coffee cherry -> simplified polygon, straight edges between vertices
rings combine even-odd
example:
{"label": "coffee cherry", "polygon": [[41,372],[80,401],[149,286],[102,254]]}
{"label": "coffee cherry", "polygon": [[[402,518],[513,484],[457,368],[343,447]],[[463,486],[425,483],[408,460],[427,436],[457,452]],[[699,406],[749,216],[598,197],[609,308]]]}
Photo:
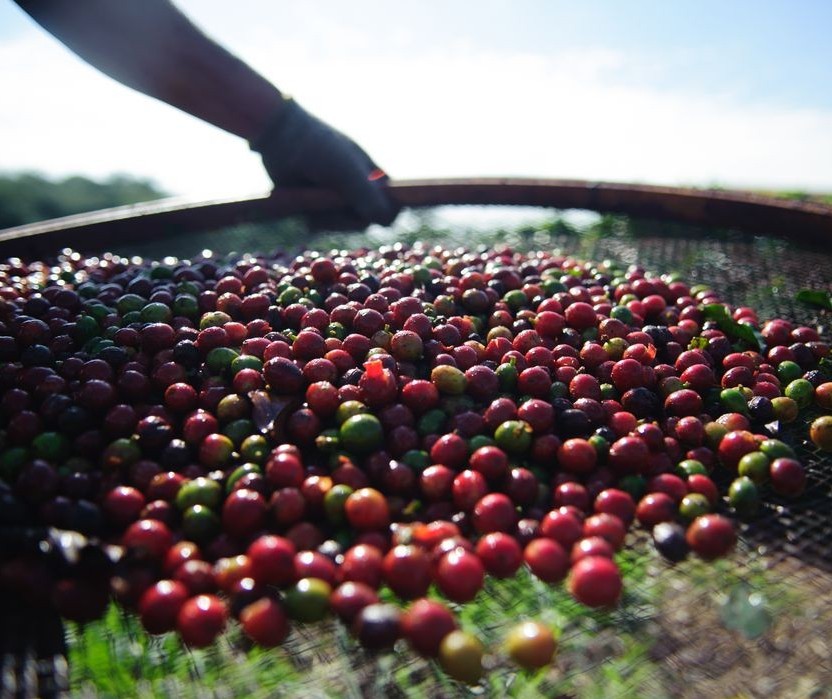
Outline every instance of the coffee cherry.
{"label": "coffee cherry", "polygon": [[[572,595],[587,606],[614,606],[623,582],[612,556],[623,546],[630,524],[651,529],[658,553],[675,562],[692,550],[705,560],[728,554],[737,540],[731,520],[712,513],[725,495],[735,514],[752,517],[769,487],[776,497],[800,497],[808,479],[791,446],[756,433],[774,420],[800,428],[807,410],[832,408],[832,391],[824,373],[830,350],[816,330],[779,319],[761,322],[752,308],[726,306],[712,290],[614,264],[593,265],[546,251],[426,249],[399,243],[374,250],[239,256],[160,263],[62,253],[48,264],[9,259],[0,268],[0,524],[76,531],[90,537],[75,571],[56,570],[52,581],[44,558],[9,561],[4,578],[26,580],[11,589],[81,623],[102,616],[109,601],[111,569],[97,542],[121,543],[126,551],[112,585],[119,603],[137,610],[150,633],[177,630],[187,645],[206,646],[223,630],[230,610],[252,642],[268,647],[284,642],[291,619],[308,624],[334,611],[369,649],[388,648],[403,635],[418,653],[436,658],[451,676],[473,684],[481,678],[483,645],[461,630],[445,605],[424,599],[432,582],[451,601],[462,604],[478,596],[486,574],[510,578],[524,562],[539,579],[554,584],[568,575]],[[550,631],[534,623],[508,643],[510,655],[525,669],[549,663],[556,645]],[[767,351],[738,351],[735,323],[761,328]],[[820,416],[807,431],[818,453],[829,451],[828,416]],[[413,603],[405,613],[379,600],[384,588]]]}
{"label": "coffee cherry", "polygon": [[540,623],[532,621],[526,621],[515,627],[510,631],[505,640],[505,648],[512,660],[524,669],[534,670],[548,665],[552,660],[557,648],[557,644],[551,631]]}
{"label": "coffee cherry", "polygon": [[736,535],[733,524],[725,517],[715,514],[709,514],[698,517],[688,528],[686,538],[688,544],[692,550],[705,560],[710,560],[727,555],[734,547],[736,543]]}
{"label": "coffee cherry", "polygon": [[623,587],[619,569],[613,561],[606,557],[590,556],[581,559],[575,564],[570,572],[569,583],[569,589],[572,595],[581,603],[591,607],[608,607],[616,604],[620,596]]}
{"label": "coffee cherry", "polygon": [[210,645],[225,628],[228,616],[228,611],[224,602],[216,596],[204,594],[188,599],[181,607],[177,616],[176,627],[183,641],[189,646],[196,648],[201,648]]}
{"label": "coffee cherry", "polygon": [[189,597],[189,590],[180,582],[168,580],[164,580],[157,583],[144,592],[139,603],[139,613],[142,624],[147,631],[152,634],[161,634],[172,630],[176,627],[178,614]]}
{"label": "coffee cherry", "polygon": [[242,608],[239,616],[241,627],[246,635],[259,645],[266,647],[271,647],[279,645],[284,641],[289,632],[289,624],[285,613],[279,602],[268,597],[264,597]]}
{"label": "coffee cherry", "polygon": [[440,560],[434,574],[434,579],[439,590],[449,599],[458,603],[466,602],[474,598],[483,585],[485,570],[478,556],[463,549],[456,549],[444,555]]}
{"label": "coffee cherry", "polygon": [[457,623],[452,613],[442,603],[422,598],[415,601],[409,606],[402,618],[402,627],[403,635],[414,649],[421,655],[428,657],[435,657],[440,651],[440,645],[445,637],[457,628]]}
{"label": "coffee cherry", "polygon": [[477,684],[483,672],[482,661],[484,650],[481,642],[469,633],[459,630],[453,630],[445,636],[440,645],[439,652],[439,662],[444,671],[451,677],[459,681],[469,684]]}

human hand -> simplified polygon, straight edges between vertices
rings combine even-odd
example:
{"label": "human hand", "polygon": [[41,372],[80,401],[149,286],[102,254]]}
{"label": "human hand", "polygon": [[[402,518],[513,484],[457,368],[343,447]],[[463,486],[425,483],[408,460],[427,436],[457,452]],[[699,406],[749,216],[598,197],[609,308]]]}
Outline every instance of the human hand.
{"label": "human hand", "polygon": [[387,187],[387,176],[354,141],[307,112],[292,99],[286,99],[280,113],[262,135],[251,142],[251,149],[261,154],[266,171],[277,186],[323,186],[339,191],[363,220],[387,225],[393,221],[401,208],[391,197]]}

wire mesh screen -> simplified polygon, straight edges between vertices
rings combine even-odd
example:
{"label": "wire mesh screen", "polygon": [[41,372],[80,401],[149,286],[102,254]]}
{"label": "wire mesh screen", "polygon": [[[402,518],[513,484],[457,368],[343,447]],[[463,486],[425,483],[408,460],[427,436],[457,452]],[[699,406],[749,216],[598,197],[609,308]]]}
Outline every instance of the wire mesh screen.
{"label": "wire mesh screen", "polygon": [[[674,566],[660,558],[644,533],[632,532],[622,556],[626,592],[618,610],[592,613],[574,602],[561,586],[546,586],[524,572],[510,581],[487,581],[476,602],[458,609],[462,625],[476,631],[489,648],[496,648],[509,625],[522,617],[537,618],[559,629],[559,653],[551,668],[529,677],[517,672],[498,652],[485,658],[490,670],[480,686],[469,688],[448,679],[435,665],[402,648],[378,656],[362,650],[336,622],[296,627],[283,647],[268,651],[250,647],[238,631],[231,630],[210,650],[189,652],[173,638],[147,638],[134,618],[113,608],[103,622],[67,629],[69,667],[39,663],[18,646],[4,655],[3,682],[10,695],[26,693],[39,683],[41,695],[62,687],[83,695],[235,696],[442,697],[470,696],[655,697],[826,697],[832,690],[832,459],[811,448],[803,421],[782,433],[808,468],[809,484],[805,496],[790,502],[766,493],[764,509],[756,519],[742,525],[740,548],[731,558],[710,565],[693,558]],[[831,289],[832,254],[806,248],[781,239],[615,217],[572,219],[539,209],[529,222],[508,224],[490,209],[470,208],[448,220],[441,212],[422,212],[395,229],[313,234],[301,221],[254,225],[125,247],[113,241],[112,252],[127,256],[193,258],[210,249],[215,257],[276,249],[352,249],[396,242],[490,247],[500,243],[528,249],[554,249],[587,260],[611,259],[659,273],[680,272],[689,282],[709,284],[727,303],[752,306],[762,319],[777,317],[820,327],[824,339],[830,340],[829,315],[794,301],[801,288]],[[20,627],[20,639],[39,636],[39,630]],[[48,664],[56,649],[41,647]]]}

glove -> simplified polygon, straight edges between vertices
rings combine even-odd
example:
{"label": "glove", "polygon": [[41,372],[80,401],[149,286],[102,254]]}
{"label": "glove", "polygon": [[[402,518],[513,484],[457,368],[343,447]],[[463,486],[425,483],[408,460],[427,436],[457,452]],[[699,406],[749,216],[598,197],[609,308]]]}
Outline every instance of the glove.
{"label": "glove", "polygon": [[259,137],[250,142],[251,149],[261,154],[265,168],[274,183],[279,186],[323,186],[340,192],[363,220],[387,225],[395,219],[401,207],[391,198],[387,186],[388,178],[359,146],[349,138],[307,112],[292,99],[287,99],[280,113]]}

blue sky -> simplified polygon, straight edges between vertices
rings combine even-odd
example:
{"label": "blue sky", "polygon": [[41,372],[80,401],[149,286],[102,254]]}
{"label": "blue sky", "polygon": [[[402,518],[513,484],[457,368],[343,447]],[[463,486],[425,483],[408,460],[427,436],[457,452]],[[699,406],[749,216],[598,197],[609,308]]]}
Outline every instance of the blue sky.
{"label": "blue sky", "polygon": [[[373,24],[380,28],[372,50],[410,48],[466,42],[505,52],[525,51],[553,55],[566,51],[600,49],[625,52],[632,60],[631,71],[620,78],[661,87],[682,86],[705,90],[727,90],[749,100],[821,107],[832,106],[832,90],[828,89],[832,52],[832,2],[821,0],[792,2],[764,0],[707,0],[702,2],[618,0],[579,2],[537,0],[501,1],[487,0],[483,2],[357,3],[327,5],[328,17],[349,25],[357,16],[375,14]],[[417,41],[408,46],[392,28],[406,26]]]}
{"label": "blue sky", "polygon": [[[223,0],[182,0],[179,4],[199,25],[321,116],[356,137],[394,176],[525,175],[644,181],[677,184],[760,186],[832,190],[832,94],[828,72],[832,62],[832,1],[567,2],[539,0],[427,1],[418,3],[318,0],[301,3],[240,0],[231,5]],[[0,0],[0,62],[15,69],[0,72],[0,93],[15,109],[0,110],[0,169],[37,169],[53,174],[127,171],[152,177],[170,191],[189,195],[254,191],[268,186],[255,157],[236,139],[118,86],[91,70],[36,27],[10,0]],[[60,109],[60,124],[49,115]]]}

